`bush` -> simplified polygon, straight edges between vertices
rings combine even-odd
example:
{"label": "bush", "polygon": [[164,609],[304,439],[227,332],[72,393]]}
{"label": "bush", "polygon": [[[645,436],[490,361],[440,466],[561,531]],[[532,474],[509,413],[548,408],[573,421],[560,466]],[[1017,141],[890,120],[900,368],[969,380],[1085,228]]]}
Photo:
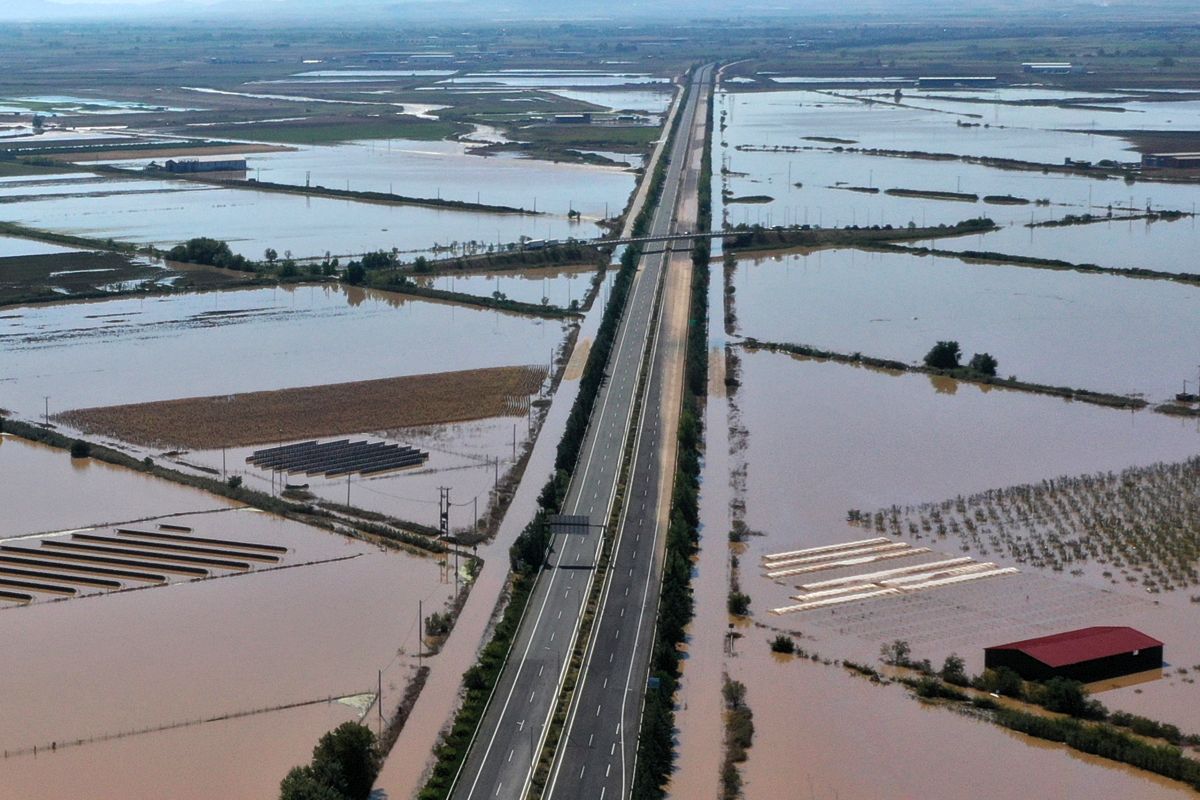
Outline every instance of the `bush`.
{"label": "bush", "polygon": [[1099,701],[1089,698],[1082,683],[1064,678],[1054,677],[1040,685],[1032,684],[1029,693],[1029,700],[1045,708],[1050,711],[1084,719],[1102,719],[1107,715],[1104,707]]}
{"label": "bush", "polygon": [[1024,699],[1024,682],[1018,674],[1009,668],[1001,666],[994,669],[986,669],[981,678],[981,688],[1003,695],[1019,699]]}
{"label": "bush", "polygon": [[88,458],[91,453],[91,445],[86,441],[79,439],[75,439],[70,446],[70,454],[72,458],[79,459]]}
{"label": "bush", "polygon": [[226,484],[230,489],[236,489],[242,487],[243,480],[241,476],[235,476],[231,476],[227,479]]}
{"label": "bush", "polygon": [[736,616],[744,616],[748,615],[751,598],[746,594],[739,591],[733,591],[729,593],[727,601],[728,612]]}
{"label": "bush", "polygon": [[794,654],[796,649],[794,640],[789,636],[782,634],[775,637],[770,644],[772,652],[787,654]]}

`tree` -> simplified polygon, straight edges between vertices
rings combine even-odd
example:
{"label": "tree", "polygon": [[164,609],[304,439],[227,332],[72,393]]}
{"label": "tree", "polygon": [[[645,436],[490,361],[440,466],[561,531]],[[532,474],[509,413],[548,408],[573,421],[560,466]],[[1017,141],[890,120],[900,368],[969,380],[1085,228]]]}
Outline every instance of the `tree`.
{"label": "tree", "polygon": [[986,353],[977,353],[973,355],[968,365],[971,370],[989,376],[995,376],[997,373],[998,362],[992,355]]}
{"label": "tree", "polygon": [[70,449],[70,454],[73,459],[81,459],[89,457],[91,453],[91,444],[84,440],[77,439],[72,442]]}
{"label": "tree", "polygon": [[350,800],[367,800],[379,768],[379,760],[375,745],[375,736],[369,728],[355,722],[346,722],[320,739],[313,752],[312,769],[316,775],[321,777],[331,784],[337,778],[342,785],[342,793]]}
{"label": "tree", "polygon": [[969,679],[965,670],[965,661],[954,652],[947,656],[939,673],[941,678],[948,683],[960,686],[965,686],[969,684]]}
{"label": "tree", "polygon": [[938,369],[954,369],[960,366],[961,351],[958,341],[948,340],[938,342],[924,357],[925,366]]}
{"label": "tree", "polygon": [[352,285],[358,285],[362,283],[366,275],[366,271],[362,263],[356,262],[350,262],[346,269],[345,276],[346,281]]}
{"label": "tree", "polygon": [[282,781],[280,787],[280,800],[345,800],[345,796],[337,790],[325,784],[315,773],[311,766],[294,767]]}
{"label": "tree", "polygon": [[278,257],[278,254],[276,250],[268,247],[264,253],[264,257],[267,262],[273,264]]}

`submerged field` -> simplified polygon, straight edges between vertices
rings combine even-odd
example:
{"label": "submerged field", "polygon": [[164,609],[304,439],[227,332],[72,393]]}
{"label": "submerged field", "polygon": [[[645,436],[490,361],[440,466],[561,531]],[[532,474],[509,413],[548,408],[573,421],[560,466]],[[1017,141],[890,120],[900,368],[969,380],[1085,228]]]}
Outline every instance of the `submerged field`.
{"label": "submerged field", "polygon": [[[211,797],[211,783],[196,780],[208,769],[250,757],[256,768],[220,772],[219,785],[227,796],[268,796],[290,766],[305,760],[319,735],[342,721],[356,718],[371,700],[340,703],[335,699],[372,694],[382,668],[385,695],[397,701],[412,675],[417,600],[433,611],[448,597],[435,561],[387,550],[243,508],[196,491],[4,437],[0,446],[0,470],[9,486],[31,486],[7,505],[3,546],[36,547],[24,534],[69,529],[77,535],[53,534],[40,541],[78,541],[80,532],[105,533],[107,525],[138,520],[132,527],[152,531],[163,525],[191,527],[197,534],[282,545],[289,568],[250,571],[220,578],[68,599],[0,609],[0,625],[9,637],[28,646],[7,649],[0,744],[10,755],[0,763],[0,779],[11,796],[50,798],[82,789],[76,769],[86,769],[89,781],[128,796],[146,796],[147,764],[154,764],[155,790],[180,797]],[[53,486],[58,498],[48,502],[45,486]],[[200,721],[233,715],[229,721]]]}
{"label": "submerged field", "polygon": [[959,340],[966,360],[974,353],[988,352],[999,361],[998,375],[1051,385],[1065,385],[1119,394],[1134,394],[1158,403],[1170,399],[1195,369],[1195,340],[1185,331],[1200,299],[1198,287],[1169,282],[965,262],[957,259],[837,249],[740,262],[733,280],[739,334],[765,341],[802,343],[825,349],[917,363],[938,340]]}
{"label": "submerged field", "polygon": [[560,323],[348,287],[304,286],[174,295],[141,299],[121,299],[20,308],[7,312],[0,338],[6,361],[5,406],[31,418],[44,411],[44,395],[51,395],[51,411],[311,386],[316,373],[326,384],[488,367],[547,363],[565,335]]}
{"label": "submerged field", "polygon": [[[1131,625],[1171,643],[1164,669],[1089,687],[1106,706],[1198,730],[1195,680],[1193,486],[1200,431],[1193,420],[1118,410],[928,375],[896,372],[743,348],[741,338],[805,343],[824,350],[918,363],[937,340],[959,340],[965,361],[976,351],[998,356],[1000,376],[1168,400],[1194,379],[1194,339],[1182,321],[1194,317],[1194,285],[1046,268],[1021,259],[1043,258],[1115,268],[1191,272],[1192,218],[1138,220],[1148,209],[1190,212],[1200,191],[1193,183],[1126,182],[1062,170],[1063,159],[1136,161],[1122,138],[1056,128],[1116,117],[1150,132],[1192,112],[1190,105],[1090,96],[1078,101],[1123,105],[1125,112],[1007,104],[1057,99],[1028,89],[940,98],[904,89],[896,106],[892,90],[811,89],[718,94],[713,169],[723,191],[714,213],[730,224],[841,226],[939,224],[985,215],[999,224],[997,232],[920,243],[944,251],[994,251],[1017,263],[847,249],[773,254],[726,264],[727,285],[716,264],[710,298],[710,377],[700,515],[702,548],[693,572],[697,617],[689,632],[678,716],[681,771],[672,777],[673,792],[698,796],[730,787],[729,771],[720,766],[728,704],[722,701],[722,674],[743,683],[755,730],[747,761],[735,763],[746,798],[980,794],[1006,797],[1028,776],[1052,776],[1064,793],[1104,795],[1119,784],[1141,797],[1181,797],[1187,787],[914,700],[900,686],[876,686],[840,666],[843,660],[879,667],[880,645],[900,639],[937,668],[951,652],[963,657],[968,673],[982,672],[985,646],[1091,625]],[[988,758],[952,769],[920,769],[919,746],[944,736]],[[1008,749],[1031,769],[1019,777],[993,772],[996,754]],[[803,657],[773,654],[768,644],[779,632],[792,636]],[[1040,226],[1085,213],[1102,219],[1090,225]],[[1003,167],[986,159],[1043,162],[1049,169]],[[866,751],[885,754],[861,770],[854,759]],[[954,158],[924,159],[916,150],[952,154]]]}
{"label": "submerged field", "polygon": [[529,396],[537,393],[545,377],[545,369],[528,367],[499,367],[485,369],[240,394],[74,410],[55,417],[74,428],[150,447],[172,447],[203,450],[366,431],[429,425],[490,417],[523,405]]}

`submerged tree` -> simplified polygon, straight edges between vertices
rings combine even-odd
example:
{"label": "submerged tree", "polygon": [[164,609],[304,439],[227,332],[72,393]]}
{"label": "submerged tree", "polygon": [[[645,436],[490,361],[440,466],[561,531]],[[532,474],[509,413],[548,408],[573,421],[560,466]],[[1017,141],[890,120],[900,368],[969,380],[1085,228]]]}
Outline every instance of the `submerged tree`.
{"label": "submerged tree", "polygon": [[957,341],[947,340],[938,342],[924,357],[925,366],[938,369],[954,369],[960,366],[961,349]]}
{"label": "submerged tree", "polygon": [[998,361],[988,353],[975,353],[968,364],[970,370],[989,376],[995,376],[997,373]]}

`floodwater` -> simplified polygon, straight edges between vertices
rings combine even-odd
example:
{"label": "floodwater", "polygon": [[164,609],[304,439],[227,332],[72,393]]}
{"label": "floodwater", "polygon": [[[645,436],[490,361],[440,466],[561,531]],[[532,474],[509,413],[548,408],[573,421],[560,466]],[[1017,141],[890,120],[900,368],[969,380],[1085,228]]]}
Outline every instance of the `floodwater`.
{"label": "floodwater", "polygon": [[860,798],[940,798],[1085,797],[1106,800],[1194,797],[1187,786],[998,728],[988,723],[917,702],[897,686],[879,687],[834,667],[797,659],[770,657],[763,632],[752,631],[739,647],[743,654],[731,661],[731,676],[747,684],[747,701],[754,714],[755,738],[743,770],[746,800],[786,797],[853,800]]}
{"label": "floodwater", "polygon": [[485,367],[547,363],[564,336],[564,323],[342,286],[297,286],[39,306],[10,310],[0,322],[0,346],[5,370],[0,378],[0,405],[30,419],[44,414],[48,394],[51,414],[73,408],[264,390]]}
{"label": "floodwater", "polygon": [[65,797],[90,797],[100,779],[111,796],[139,800],[169,797],[178,800],[214,800],[218,798],[269,798],[278,795],[279,782],[291,768],[308,762],[319,734],[358,717],[357,711],[335,703],[311,706],[129,738],[110,741],[0,761],[1,797],[13,800],[59,800]]}
{"label": "floodwater", "polygon": [[77,251],[70,248],[34,240],[9,237],[0,237],[0,257],[11,257],[68,253]]}
{"label": "floodwater", "polygon": [[[717,109],[718,120],[721,109],[728,109],[730,130],[740,127],[754,144],[803,144],[794,140],[804,136],[826,136],[855,140],[859,147],[956,153],[962,155],[1006,157],[1042,163],[1061,164],[1065,158],[1092,161],[1111,159],[1119,161],[1136,160],[1125,141],[1114,137],[1035,128],[984,126],[989,120],[970,118],[971,107],[957,103],[951,111],[925,110],[933,102],[914,97],[912,107],[868,104],[851,98],[849,91],[827,91],[790,90],[776,92],[720,93]],[[1048,108],[1014,109],[1036,115]],[[958,123],[979,123],[979,127],[961,127]]]}
{"label": "floodwater", "polygon": [[[956,145],[980,134],[981,129],[952,127],[942,135],[920,141],[885,141],[883,137],[906,137],[921,129],[913,112],[858,106],[839,115],[794,98],[792,92],[721,95],[719,108],[727,110],[727,130],[721,134],[718,169],[726,169],[721,186],[732,197],[766,197],[768,202],[726,203],[722,221],[732,224],[847,226],[948,224],[972,217],[989,217],[1004,227],[995,233],[931,242],[930,247],[984,250],[1116,267],[1138,267],[1175,272],[1195,271],[1189,256],[1200,244],[1195,218],[1154,222],[1129,219],[1081,226],[1027,228],[1028,224],[1062,219],[1069,214],[1124,217],[1151,209],[1194,213],[1200,194],[1199,185],[1109,180],[1086,176],[1007,170],[955,161],[933,161],[834,151],[835,143],[808,141],[805,136],[829,136],[859,141],[861,146],[1027,158],[1018,141],[1029,132],[1040,142],[1074,134],[1011,128],[989,130],[994,140],[979,148]],[[973,194],[982,199],[972,202],[887,195],[886,190],[897,188]],[[736,148],[775,146],[818,147],[797,152],[762,152]],[[987,196],[1023,198],[1027,203],[1010,205],[985,202]],[[867,119],[876,133],[864,139],[854,120]],[[780,109],[798,104],[795,118]],[[850,191],[851,187],[866,187],[874,192]],[[1020,107],[1031,114],[1046,109]]]}
{"label": "floodwater", "polygon": [[[190,186],[180,181],[162,185],[147,180],[136,193],[111,194],[102,178],[93,184],[75,184],[69,196],[9,201],[3,206],[6,220],[50,231],[104,239],[110,238],[168,248],[193,237],[206,236],[227,241],[235,252],[259,260],[267,247],[292,252],[297,258],[316,257],[327,253],[342,256],[396,248],[405,253],[435,255],[441,247],[448,253],[483,252],[491,245],[515,243],[523,236],[548,239],[593,238],[600,233],[594,224],[567,219],[567,206],[542,215],[499,214],[380,204],[248,190]],[[632,189],[633,177],[613,167],[584,167],[624,182]],[[617,214],[623,209],[625,197],[619,195],[610,213]],[[526,206],[532,209],[535,192],[531,191]],[[102,196],[81,196],[94,191]]]}
{"label": "floodwater", "polygon": [[[1086,263],[1115,268],[1141,268],[1176,273],[1195,273],[1200,271],[1193,254],[1200,248],[1200,229],[1195,218],[1186,217],[1175,221],[1115,220],[1084,225],[1030,228],[1023,224],[1012,224],[990,233],[937,241],[920,243],[931,247],[956,251],[966,250],[985,251],[1066,261],[1072,263]],[[1142,186],[1141,190],[1156,190],[1160,187]],[[1093,214],[1104,214],[1098,208]]]}
{"label": "floodwater", "polygon": [[1200,289],[1186,284],[1010,266],[966,263],[957,259],[845,250],[786,255],[739,263],[734,281],[741,334],[765,341],[802,343],[834,351],[865,354],[916,364],[937,340],[954,339],[961,343],[964,364],[975,352],[988,352],[999,360],[999,374],[1033,382],[1122,394],[1141,394],[1153,401],[1166,401],[1179,391],[1183,378],[1193,379],[1199,340],[1191,324],[1200,300]]}
{"label": "floodwater", "polygon": [[644,73],[631,74],[597,72],[584,70],[540,71],[526,71],[518,74],[513,71],[503,71],[473,73],[437,81],[443,85],[471,86],[475,85],[535,89],[553,89],[563,87],[602,87],[651,84],[669,84],[671,79],[655,77]]}
{"label": "floodwater", "polygon": [[[1176,644],[1172,662],[1189,665],[1200,658],[1194,621],[1184,604],[1152,605],[1137,588],[1113,587],[1097,575],[1066,576],[1010,563],[1000,554],[975,555],[975,559],[1020,567],[1022,574],[827,610],[775,617],[766,612],[789,603],[795,581],[775,582],[763,576],[758,563],[766,553],[861,539],[874,534],[845,522],[848,509],[877,509],[948,497],[1049,478],[1187,458],[1200,450],[1200,425],[1146,412],[1125,412],[1010,391],[984,389],[919,375],[892,375],[873,370],[766,353],[743,353],[737,404],[748,435],[737,456],[745,466],[745,524],[765,535],[750,537],[742,561],[742,586],[752,597],[755,620],[816,636],[815,649],[827,658],[849,655],[871,661],[881,642],[911,636],[919,656],[939,660],[955,649],[977,670],[983,646],[1063,629],[1099,624],[1134,624]],[[1105,701],[1114,707],[1155,710],[1176,723],[1196,726],[1194,687],[1180,681],[1136,694],[1132,689]],[[926,540],[918,542],[947,557],[961,556],[956,542]],[[1031,614],[1028,602],[1044,602],[1045,608]],[[897,560],[877,569],[910,563]]]}
{"label": "floodwater", "polygon": [[[249,156],[248,165],[251,175],[264,181],[304,186],[307,182],[336,189],[393,193],[406,196],[473,202],[537,210],[564,216],[573,208],[592,221],[622,213],[636,182],[636,176],[623,168],[562,163],[520,158],[511,153],[485,157],[470,154],[474,146],[460,141],[429,142],[402,140],[383,140],[301,148],[294,151]],[[572,227],[564,234],[590,238],[598,233],[593,225],[584,224]],[[525,227],[542,238],[543,218],[523,218]]]}
{"label": "floodwater", "polygon": [[[86,769],[90,786],[130,787],[128,795],[194,798],[267,796],[290,766],[305,761],[320,734],[353,715],[340,706],[321,705],[44,752],[51,742],[66,742],[288,704],[373,692],[381,669],[387,707],[394,707],[414,668],[419,600],[427,614],[440,609],[451,594],[435,559],[388,551],[250,510],[227,509],[229,504],[195,491],[95,463],[81,468],[65,454],[6,438],[0,448],[5,484],[19,488],[13,473],[26,474],[30,490],[12,496],[47,499],[32,486],[57,486],[61,501],[50,516],[19,506],[6,519],[5,535],[61,526],[88,527],[101,521],[185,511],[164,521],[193,527],[197,533],[287,545],[292,568],[0,610],[0,637],[17,644],[0,652],[0,667],[7,677],[0,698],[6,712],[0,720],[0,748],[11,754],[0,762],[0,796],[16,798],[59,797],[79,780],[72,767]],[[230,770],[220,759],[230,750],[261,769]],[[12,755],[37,745],[39,755]],[[197,510],[222,508],[218,513],[186,514]],[[145,781],[148,769],[163,782]]]}
{"label": "floodwater", "polygon": [[637,111],[656,114],[666,114],[674,94],[667,87],[660,90],[621,90],[599,89],[555,89],[553,94],[560,97],[601,106],[616,111]]}
{"label": "floodwater", "polygon": [[1065,475],[1120,469],[1132,465],[1186,459],[1200,450],[1200,429],[1195,420],[1181,420],[1147,412],[1128,412],[1013,391],[990,389],[917,374],[893,375],[874,370],[767,353],[744,352],[738,400],[748,436],[747,525],[768,535],[751,539],[745,563],[757,563],[760,554],[863,538],[862,529],[846,524],[846,510],[884,508]]}
{"label": "floodwater", "polygon": [[[114,523],[170,513],[191,512],[234,507],[227,501],[199,491],[163,481],[90,459],[72,459],[62,450],[0,433],[0,484],[5,487],[3,526],[0,530],[0,539],[25,534],[64,530],[75,527]],[[49,498],[46,486],[63,487]]]}
{"label": "floodwater", "polygon": [[[1114,101],[1122,95],[1115,93],[1095,93],[1025,88],[1000,88],[988,91],[949,92],[934,90],[904,91],[903,102],[947,112],[981,114],[981,122],[997,126],[1048,130],[1193,130],[1200,125],[1200,102],[1193,99],[1177,99],[1166,101],[1150,101],[1135,99]],[[1004,103],[1023,100],[1070,102],[1069,106],[1055,105],[1008,105]],[[1123,160],[1138,160],[1128,157]]]}
{"label": "floodwater", "polygon": [[597,269],[590,267],[566,269],[552,268],[517,271],[501,271],[485,273],[467,274],[452,273],[428,277],[414,276],[415,280],[422,284],[436,289],[489,297],[500,291],[507,299],[540,305],[544,301],[550,305],[568,309],[573,301],[582,304],[591,287]]}

